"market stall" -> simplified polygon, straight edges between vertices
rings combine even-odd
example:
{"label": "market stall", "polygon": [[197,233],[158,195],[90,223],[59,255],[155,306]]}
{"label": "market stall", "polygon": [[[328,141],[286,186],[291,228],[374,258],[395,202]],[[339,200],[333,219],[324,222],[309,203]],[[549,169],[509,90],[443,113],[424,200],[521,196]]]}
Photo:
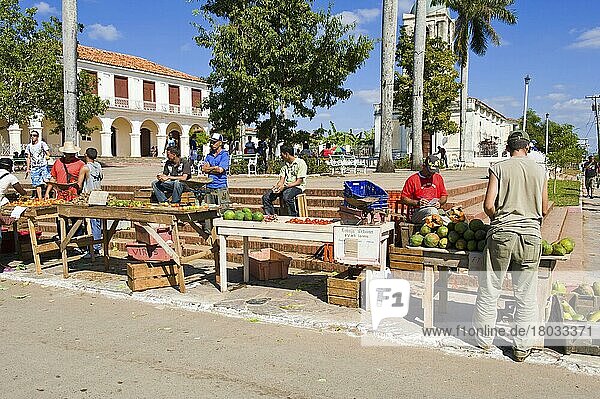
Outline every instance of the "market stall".
{"label": "market stall", "polygon": [[3,216],[14,218],[13,227],[16,254],[21,257],[21,248],[18,244],[19,240],[18,235],[20,221],[26,221],[31,245],[33,258],[37,274],[41,274],[41,263],[40,254],[54,251],[59,249],[59,244],[56,240],[43,243],[38,242],[36,225],[38,221],[43,220],[58,219],[57,208],[57,204],[52,204],[52,200],[44,202],[32,203],[13,203],[2,206],[1,211]]}
{"label": "market stall", "polygon": [[[77,240],[76,234],[84,219],[101,219],[103,239],[89,243],[103,243],[104,257],[105,270],[109,270],[109,244],[118,226],[120,221],[137,222],[141,227],[169,256],[175,264],[178,284],[181,293],[185,292],[184,274],[182,265],[204,257],[213,250],[202,251],[189,256],[182,256],[182,245],[179,234],[180,225],[189,224],[201,237],[208,238],[209,234],[203,230],[201,223],[218,217],[219,211],[217,206],[199,206],[179,207],[157,206],[123,207],[109,206],[59,205],[57,210],[61,225],[61,237],[60,248],[62,259],[64,276],[68,278],[69,270],[66,250],[69,244]],[[157,230],[157,225],[162,225],[170,227],[172,234],[172,247]],[[76,219],[75,223],[67,230],[68,219]]]}
{"label": "market stall", "polygon": [[[387,243],[394,230],[394,224],[389,222],[371,226],[342,226],[340,222],[332,219],[320,219],[315,223],[303,223],[307,218],[282,217],[272,221],[250,221],[217,219],[213,221],[220,244],[220,265],[226,265],[226,255],[227,237],[238,236],[243,238],[243,276],[244,282],[249,282],[249,238],[282,239],[291,239],[301,241],[305,241],[329,243],[335,243],[334,232],[345,227],[358,227],[373,230],[378,239],[376,245],[381,249],[377,260],[372,259],[371,264],[381,268],[386,268],[387,250]],[[221,291],[226,291],[227,283],[226,267],[220,267]],[[348,245],[347,251],[339,255],[355,259],[351,255],[358,252],[356,243]]]}

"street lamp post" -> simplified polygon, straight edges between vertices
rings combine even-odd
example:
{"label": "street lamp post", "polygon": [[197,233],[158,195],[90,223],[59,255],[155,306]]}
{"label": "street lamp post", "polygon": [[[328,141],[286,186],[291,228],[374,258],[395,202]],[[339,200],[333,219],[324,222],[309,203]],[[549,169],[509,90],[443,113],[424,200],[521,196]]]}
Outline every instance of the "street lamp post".
{"label": "street lamp post", "polygon": [[531,79],[529,75],[526,75],[524,79],[525,83],[524,105],[523,116],[523,122],[522,129],[525,133],[526,129],[526,122],[528,103],[528,89],[529,83]]}
{"label": "street lamp post", "polygon": [[549,140],[549,113],[546,113],[545,116],[546,120],[545,118],[546,125],[545,128],[545,151],[546,163],[547,161],[548,154]]}

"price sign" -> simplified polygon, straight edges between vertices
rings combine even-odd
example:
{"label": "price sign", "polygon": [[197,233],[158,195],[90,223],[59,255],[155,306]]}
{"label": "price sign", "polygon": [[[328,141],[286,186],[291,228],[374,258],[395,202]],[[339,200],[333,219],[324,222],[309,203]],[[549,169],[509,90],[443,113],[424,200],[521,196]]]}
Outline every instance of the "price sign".
{"label": "price sign", "polygon": [[357,226],[334,226],[334,257],[336,261],[346,264],[379,265],[380,259],[380,250],[381,230],[379,227]]}
{"label": "price sign", "polygon": [[376,330],[382,320],[390,318],[402,318],[406,316],[409,310],[410,290],[410,285],[408,281],[400,279],[375,279],[370,281],[368,288],[368,292],[370,303],[373,329]]}
{"label": "price sign", "polygon": [[106,205],[108,198],[109,192],[103,191],[92,191],[89,196],[88,203],[88,205]]}

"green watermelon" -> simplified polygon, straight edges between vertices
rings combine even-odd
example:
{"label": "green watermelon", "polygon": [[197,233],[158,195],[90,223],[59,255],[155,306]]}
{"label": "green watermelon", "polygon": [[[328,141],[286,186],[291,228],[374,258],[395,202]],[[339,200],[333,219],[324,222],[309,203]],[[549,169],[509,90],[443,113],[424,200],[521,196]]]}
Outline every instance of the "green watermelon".
{"label": "green watermelon", "polygon": [[424,246],[431,248],[437,247],[438,244],[440,239],[438,235],[434,233],[430,233],[425,236],[425,237],[423,241]]}
{"label": "green watermelon", "polygon": [[467,229],[463,234],[463,238],[468,241],[474,240],[475,238],[475,232],[472,230],[471,229]]}
{"label": "green watermelon", "polygon": [[468,230],[468,224],[465,222],[460,222],[455,225],[455,231],[462,235],[463,234]]}
{"label": "green watermelon", "polygon": [[436,232],[440,238],[442,238],[447,237],[447,236],[449,232],[448,228],[444,226],[440,226],[437,230],[437,232]]}
{"label": "green watermelon", "polygon": [[467,247],[467,241],[461,238],[456,241],[455,246],[458,250],[465,250]]}
{"label": "green watermelon", "polygon": [[417,233],[418,234],[415,234],[410,237],[410,241],[409,246],[413,246],[417,247],[422,245],[424,237],[421,234]]}
{"label": "green watermelon", "polygon": [[419,231],[421,235],[425,236],[430,233],[432,232],[430,227],[426,225],[423,225],[420,229],[420,231]]}
{"label": "green watermelon", "polygon": [[259,211],[252,213],[252,219],[253,221],[257,221],[259,222],[263,221],[264,217],[263,213]]}
{"label": "green watermelon", "polygon": [[223,217],[226,220],[234,220],[235,218],[235,212],[231,210],[228,210],[224,212]]}

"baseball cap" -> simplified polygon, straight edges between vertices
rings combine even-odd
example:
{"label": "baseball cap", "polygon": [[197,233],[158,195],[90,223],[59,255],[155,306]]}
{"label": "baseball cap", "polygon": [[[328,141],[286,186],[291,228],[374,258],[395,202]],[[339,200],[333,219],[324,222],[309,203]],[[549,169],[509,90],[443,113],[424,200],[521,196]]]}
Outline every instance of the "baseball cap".
{"label": "baseball cap", "polygon": [[224,140],[222,135],[218,133],[213,133],[211,136],[210,141],[213,142],[221,141],[222,143]]}
{"label": "baseball cap", "polygon": [[508,137],[508,141],[519,141],[521,140],[529,142],[530,138],[527,132],[519,130],[518,130],[511,132],[509,136]]}
{"label": "baseball cap", "polygon": [[425,159],[425,165],[429,172],[432,173],[439,173],[439,167],[440,159],[436,156],[432,154],[432,155],[427,156]]}

